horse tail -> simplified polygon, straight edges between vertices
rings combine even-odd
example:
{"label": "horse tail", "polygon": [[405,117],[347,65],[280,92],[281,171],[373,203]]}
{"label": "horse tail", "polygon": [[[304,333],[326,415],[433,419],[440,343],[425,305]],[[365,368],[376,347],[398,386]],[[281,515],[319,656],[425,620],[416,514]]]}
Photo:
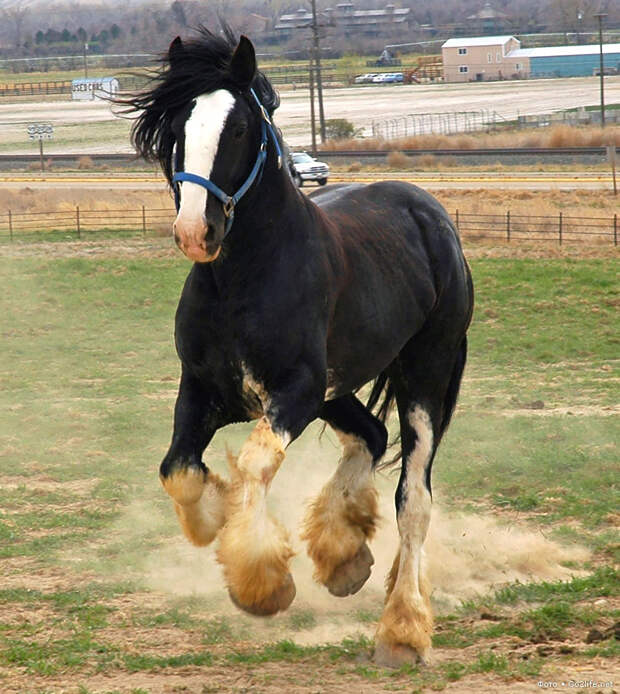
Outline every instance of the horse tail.
{"label": "horse tail", "polygon": [[458,395],[467,357],[467,337],[464,336],[459,348],[446,393],[444,397],[443,410],[443,415],[440,427],[440,431],[438,443],[449,424],[456,405]]}
{"label": "horse tail", "polygon": [[[385,371],[379,374],[373,382],[366,406],[384,425],[390,413],[395,399],[395,395],[393,386]],[[383,395],[383,400],[379,403]]]}
{"label": "horse tail", "polygon": [[[443,411],[438,438],[436,444],[438,445],[451,420],[456,404],[467,356],[467,337],[464,336],[459,347],[443,402]],[[395,393],[394,388],[386,372],[381,372],[373,382],[366,406],[381,422],[385,425],[395,401]],[[386,467],[398,462],[402,457],[400,450],[391,458],[381,463],[379,467]],[[400,433],[388,444],[392,447],[400,443]]]}

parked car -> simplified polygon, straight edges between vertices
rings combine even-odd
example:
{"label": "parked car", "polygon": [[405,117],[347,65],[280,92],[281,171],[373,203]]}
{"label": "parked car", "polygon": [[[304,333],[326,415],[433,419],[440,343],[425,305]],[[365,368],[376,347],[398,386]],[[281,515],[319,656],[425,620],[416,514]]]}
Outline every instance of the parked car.
{"label": "parked car", "polygon": [[380,73],[376,75],[373,79],[373,83],[395,83],[404,81],[404,76],[402,72],[396,73]]}
{"label": "parked car", "polygon": [[320,185],[326,185],[329,174],[329,168],[326,163],[318,161],[305,152],[292,152],[289,158],[289,166],[293,179],[299,187],[302,187],[304,182],[309,181],[316,181]]}
{"label": "parked car", "polygon": [[356,84],[360,84],[371,83],[376,75],[378,73],[365,73],[365,74],[355,77],[354,82]]}

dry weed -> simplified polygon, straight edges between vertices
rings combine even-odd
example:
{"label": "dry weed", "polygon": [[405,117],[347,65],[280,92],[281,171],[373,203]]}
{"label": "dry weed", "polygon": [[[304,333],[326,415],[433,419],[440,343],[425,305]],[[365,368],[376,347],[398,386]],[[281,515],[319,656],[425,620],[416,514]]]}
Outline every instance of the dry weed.
{"label": "dry weed", "polygon": [[78,160],[78,169],[82,170],[89,169],[94,169],[94,164],[93,159],[87,155],[83,155]]}
{"label": "dry weed", "polygon": [[398,152],[403,150],[420,149],[456,149],[533,147],[546,148],[615,145],[620,147],[620,125],[610,125],[604,129],[597,126],[573,126],[560,124],[543,129],[533,130],[511,130],[495,132],[470,134],[440,135],[427,134],[393,140],[373,139],[331,140],[324,144],[325,149],[338,151],[349,150],[381,150],[385,149]]}
{"label": "dry weed", "polygon": [[406,169],[410,168],[411,162],[409,158],[401,152],[397,151],[390,151],[386,158],[387,165],[391,168],[396,169]]}

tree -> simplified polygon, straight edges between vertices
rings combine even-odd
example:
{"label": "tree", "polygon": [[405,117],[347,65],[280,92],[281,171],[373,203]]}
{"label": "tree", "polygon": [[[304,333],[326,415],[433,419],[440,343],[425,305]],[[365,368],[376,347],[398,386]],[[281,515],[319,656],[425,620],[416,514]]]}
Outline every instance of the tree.
{"label": "tree", "polygon": [[183,6],[179,0],[175,0],[171,5],[171,9],[175,20],[179,25],[184,27],[187,26],[187,18]]}

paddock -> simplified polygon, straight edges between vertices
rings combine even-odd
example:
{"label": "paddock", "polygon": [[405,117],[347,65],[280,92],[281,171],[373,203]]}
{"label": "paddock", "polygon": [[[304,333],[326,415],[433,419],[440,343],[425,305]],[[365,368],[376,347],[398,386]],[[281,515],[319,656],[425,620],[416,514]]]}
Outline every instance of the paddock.
{"label": "paddock", "polygon": [[[612,562],[618,506],[614,484],[618,440],[617,255],[612,247],[592,250],[465,246],[478,289],[469,360],[457,413],[434,466],[436,514],[431,524],[430,556],[437,621],[433,662],[427,667],[382,670],[371,662],[373,627],[382,608],[383,582],[393,554],[392,496],[396,478],[379,473],[382,525],[372,547],[376,561],[371,579],[358,595],[341,600],[317,586],[297,532],[303,505],[325,483],[339,456],[334,436],[314,426],[291,449],[272,489],[274,509],[292,532],[298,597],[287,614],[262,621],[242,614],[228,603],[212,550],[194,548],[184,540],[157,478],[157,466],[167,443],[178,374],[171,327],[179,290],[189,265],[163,241],[104,240],[92,246],[61,242],[0,246],[3,306],[0,413],[0,688],[3,692],[160,693],[173,691],[334,692],[433,691],[540,691],[539,681],[619,681],[613,627],[618,604],[617,579]],[[220,432],[209,449],[209,467],[225,472],[227,446],[236,452],[250,429],[237,424]]]}

